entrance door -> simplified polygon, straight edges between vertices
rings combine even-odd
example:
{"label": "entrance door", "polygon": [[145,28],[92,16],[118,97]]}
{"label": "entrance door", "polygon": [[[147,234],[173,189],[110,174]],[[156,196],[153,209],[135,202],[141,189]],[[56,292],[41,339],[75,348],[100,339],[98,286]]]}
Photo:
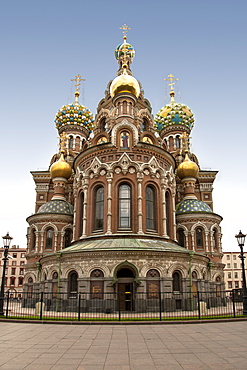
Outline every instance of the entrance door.
{"label": "entrance door", "polygon": [[118,283],[118,290],[120,310],[123,311],[132,311],[133,307],[133,283]]}

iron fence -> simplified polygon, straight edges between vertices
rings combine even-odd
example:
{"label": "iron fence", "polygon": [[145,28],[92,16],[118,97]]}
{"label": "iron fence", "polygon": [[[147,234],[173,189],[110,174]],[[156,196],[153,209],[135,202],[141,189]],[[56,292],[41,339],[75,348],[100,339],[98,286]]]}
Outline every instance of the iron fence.
{"label": "iron fence", "polygon": [[75,293],[70,294],[66,293],[42,292],[38,293],[28,292],[23,293],[22,298],[11,296],[8,293],[4,299],[4,312],[6,318],[32,319],[41,320],[73,320],[78,321],[107,320],[111,321],[150,320],[154,321],[171,320],[213,319],[238,317],[243,315],[243,305],[241,292],[232,291],[216,292],[218,291],[184,293],[178,292],[156,292],[153,294],[143,292],[141,293],[134,293],[130,292],[124,293]]}

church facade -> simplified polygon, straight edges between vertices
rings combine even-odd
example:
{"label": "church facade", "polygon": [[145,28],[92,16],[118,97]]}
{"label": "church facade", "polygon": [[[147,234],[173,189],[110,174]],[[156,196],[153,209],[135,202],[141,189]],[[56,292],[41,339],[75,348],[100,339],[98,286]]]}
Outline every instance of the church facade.
{"label": "church facade", "polygon": [[[224,289],[220,222],[222,218],[213,211],[213,185],[217,172],[201,170],[196,155],[190,152],[188,139],[194,124],[194,114],[186,105],[175,102],[174,75],[169,75],[171,101],[153,117],[151,104],[145,97],[141,84],[132,76],[131,65],[135,52],[124,34],[123,42],[115,49],[115,56],[119,66],[116,78],[108,84],[105,95],[99,103],[95,119],[90,111],[79,102],[79,91],[80,75],[76,76],[75,102],[64,106],[56,113],[55,122],[60,138],[60,152],[52,157],[49,170],[32,172],[36,188],[36,198],[35,213],[28,217],[27,248],[24,287],[25,292],[51,292],[51,300],[58,292],[69,298],[78,293],[84,294],[88,302],[96,297],[103,300],[105,294],[130,293],[133,300],[136,293],[143,293],[144,298],[155,297],[161,292],[178,295],[186,292],[194,294],[198,291],[220,291]],[[124,297],[120,303],[123,310],[131,309]]]}

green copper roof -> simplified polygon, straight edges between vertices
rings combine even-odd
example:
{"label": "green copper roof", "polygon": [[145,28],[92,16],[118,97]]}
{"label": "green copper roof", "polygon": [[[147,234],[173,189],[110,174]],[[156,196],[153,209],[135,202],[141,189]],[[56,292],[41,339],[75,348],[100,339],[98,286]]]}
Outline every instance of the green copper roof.
{"label": "green copper roof", "polygon": [[190,213],[196,213],[200,212],[207,213],[213,213],[212,209],[205,203],[204,202],[197,199],[186,199],[179,203],[176,208],[176,213],[177,215],[181,214]]}
{"label": "green copper roof", "polygon": [[42,205],[39,209],[37,213],[45,213],[62,214],[73,215],[73,206],[69,203],[67,201],[61,200],[52,200]]}
{"label": "green copper roof", "polygon": [[85,251],[110,251],[112,250],[117,251],[136,251],[140,250],[147,251],[164,251],[189,253],[188,250],[176,244],[171,242],[167,242],[163,240],[151,239],[144,239],[126,238],[111,238],[97,240],[95,239],[88,239],[77,243],[61,251],[63,253],[67,253]]}

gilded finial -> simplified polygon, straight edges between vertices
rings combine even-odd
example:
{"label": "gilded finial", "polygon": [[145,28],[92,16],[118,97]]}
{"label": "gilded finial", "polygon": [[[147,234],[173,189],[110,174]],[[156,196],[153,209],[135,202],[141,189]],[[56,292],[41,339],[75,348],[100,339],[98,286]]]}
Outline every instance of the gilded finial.
{"label": "gilded finial", "polygon": [[125,24],[123,26],[118,29],[124,30],[122,31],[123,35],[123,38],[126,43],[127,35],[128,30],[132,29],[130,28]]}
{"label": "gilded finial", "polygon": [[82,77],[82,76],[78,74],[79,75],[75,76],[75,79],[71,79],[71,81],[75,81],[76,82],[75,87],[76,92],[79,92],[80,87],[81,83],[79,82],[87,80],[80,77]]}
{"label": "gilded finial", "polygon": [[180,79],[174,78],[174,75],[170,74],[169,73],[168,78],[163,79],[166,81],[168,81],[171,83],[167,84],[170,86],[170,90],[173,91],[174,91],[174,87],[172,86],[176,83],[173,81],[177,81]]}

